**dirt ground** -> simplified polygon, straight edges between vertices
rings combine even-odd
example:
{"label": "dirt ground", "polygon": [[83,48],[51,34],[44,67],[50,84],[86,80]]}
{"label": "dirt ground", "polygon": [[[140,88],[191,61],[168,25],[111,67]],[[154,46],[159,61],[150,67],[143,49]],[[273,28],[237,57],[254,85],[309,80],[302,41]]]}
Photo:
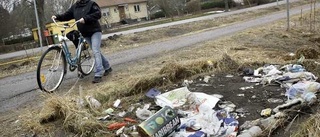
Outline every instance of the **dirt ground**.
{"label": "dirt ground", "polygon": [[[230,101],[236,105],[236,112],[238,109],[237,115],[239,116],[238,120],[240,125],[244,124],[246,121],[250,121],[263,118],[267,118],[260,115],[260,114],[263,109],[270,108],[272,109],[279,105],[283,104],[287,99],[284,95],[286,91],[285,88],[281,88],[280,85],[271,85],[269,86],[257,85],[254,83],[250,83],[244,82],[243,76],[237,74],[223,73],[219,73],[211,77],[208,83],[204,82],[203,79],[205,77],[199,77],[193,80],[193,83],[189,85],[189,90],[193,92],[203,92],[210,95],[214,94],[218,94],[222,95],[221,101]],[[277,130],[270,135],[273,137],[284,137],[291,136],[298,128],[299,130],[299,125],[303,122],[313,114],[316,114],[319,107],[314,105],[312,108],[304,108],[299,114],[298,118],[296,118],[293,125],[287,129],[289,123],[287,123],[282,126]],[[269,102],[268,99],[278,99],[280,102]],[[245,90],[242,90],[243,87],[253,87]],[[293,118],[289,117],[287,121],[289,121]],[[232,75],[232,77],[225,77],[229,75]],[[285,132],[285,130],[289,130]]]}
{"label": "dirt ground", "polygon": [[[209,41],[201,44],[201,47],[193,48],[186,48],[179,51],[164,53],[159,56],[141,60],[133,63],[126,64],[127,67],[120,68],[113,75],[110,81],[116,81],[119,79],[130,77],[129,75],[147,73],[146,70],[153,71],[155,66],[159,69],[169,62],[190,61],[197,59],[217,59],[227,52],[229,56],[240,64],[248,62],[258,62],[258,65],[248,66],[253,68],[262,66],[269,63],[279,64],[283,64],[296,60],[291,60],[286,58],[289,53],[295,53],[297,49],[304,46],[314,48],[319,51],[320,36],[318,31],[313,31],[309,30],[309,26],[306,15],[302,18],[298,15],[292,22],[293,28],[289,31],[285,31],[285,22],[281,21],[276,23],[251,29],[228,37],[217,40]],[[211,73],[207,75],[214,75],[209,81],[209,83],[205,83],[201,80],[205,75],[199,76],[191,80],[195,81],[189,86],[189,91],[203,92],[209,94],[219,94],[223,95],[223,100],[230,101],[236,105],[237,109],[242,107],[245,112],[243,117],[239,117],[240,126],[246,121],[261,118],[260,111],[266,108],[273,108],[282,103],[270,103],[267,99],[274,98],[286,101],[284,94],[286,90],[276,85],[263,87],[263,86],[245,82],[240,75],[241,71],[235,72]],[[1,116],[0,120],[4,128],[0,129],[4,133],[3,136],[32,136],[31,131],[26,132],[23,128],[18,126],[20,113],[28,113],[36,115],[37,110],[22,111],[18,110],[19,114],[9,112],[5,113],[5,116]],[[298,125],[311,115],[317,111],[317,107],[313,107],[301,112],[302,116],[298,118],[290,131],[300,128],[294,125]],[[65,136],[63,131],[51,129],[56,124],[56,128],[60,126],[59,123],[48,123],[47,125],[49,134],[53,136]],[[276,137],[289,136],[291,132],[283,132],[285,127],[276,131],[272,136]],[[179,29],[169,29],[167,33],[176,35],[177,31],[186,33]],[[99,87],[88,85],[87,89],[97,90]],[[252,86],[252,89],[242,90],[238,88]],[[139,44],[139,39],[128,38]],[[126,73],[128,65],[131,70],[131,74]],[[14,129],[14,131],[7,132],[9,128]],[[225,77],[230,74],[234,77]],[[313,59],[313,61],[319,61],[319,59]],[[122,43],[120,40],[115,43]],[[46,132],[43,136],[49,135]],[[140,66],[144,66],[143,70]],[[33,108],[29,106],[27,109]],[[135,34],[136,37],[140,34]],[[109,49],[106,46],[105,50]],[[182,79],[178,85],[181,84]],[[145,41],[141,41],[143,44]]]}

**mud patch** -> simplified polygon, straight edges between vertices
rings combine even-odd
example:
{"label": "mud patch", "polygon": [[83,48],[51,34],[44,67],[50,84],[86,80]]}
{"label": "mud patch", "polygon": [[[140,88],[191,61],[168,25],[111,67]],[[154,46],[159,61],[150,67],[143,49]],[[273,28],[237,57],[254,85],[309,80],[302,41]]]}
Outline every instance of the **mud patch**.
{"label": "mud patch", "polygon": [[189,32],[188,31],[182,28],[171,28],[167,30],[166,31],[167,36],[171,37],[176,36],[177,36],[187,33],[185,32]]}
{"label": "mud patch", "polygon": [[[239,117],[240,126],[243,123],[248,120],[253,120],[261,118],[260,113],[263,109],[269,108],[273,108],[282,103],[271,103],[267,100],[273,98],[277,99],[286,100],[286,98],[283,94],[285,93],[285,89],[283,89],[278,86],[268,86],[264,87],[261,85],[257,85],[254,83],[246,83],[240,75],[234,74],[232,78],[230,73],[220,73],[215,75],[209,80],[208,84],[202,81],[202,77],[197,78],[189,87],[189,90],[195,92],[203,92],[210,95],[213,94],[218,94],[223,95],[222,101],[230,101],[236,105],[236,109],[241,109],[244,113],[242,117]],[[245,87],[249,88],[245,90],[240,89]]]}

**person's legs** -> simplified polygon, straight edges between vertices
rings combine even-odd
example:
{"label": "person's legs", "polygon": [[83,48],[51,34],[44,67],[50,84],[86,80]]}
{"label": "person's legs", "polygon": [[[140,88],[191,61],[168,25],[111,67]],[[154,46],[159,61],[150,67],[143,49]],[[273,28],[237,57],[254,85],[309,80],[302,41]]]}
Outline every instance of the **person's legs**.
{"label": "person's legs", "polygon": [[[100,49],[101,43],[101,39],[102,33],[100,32],[96,32],[90,37],[92,38],[86,38],[86,39],[90,46],[91,45],[95,59],[95,80],[92,82],[100,82],[103,75],[105,71],[105,69],[107,69],[110,67],[109,63],[106,58],[102,55]],[[97,77],[100,78],[100,81],[95,81]]]}
{"label": "person's legs", "polygon": [[[108,60],[107,59],[104,55],[100,52],[102,62],[102,65],[105,70],[105,72],[111,72],[112,70]],[[99,39],[96,40],[99,40],[100,39],[99,43],[100,41],[100,44],[99,44],[101,47],[101,35]],[[103,74],[106,75],[106,73]],[[100,51],[100,49],[98,50]]]}
{"label": "person's legs", "polygon": [[110,65],[106,57],[101,53],[101,57],[103,66],[105,70],[108,70],[110,67]]}

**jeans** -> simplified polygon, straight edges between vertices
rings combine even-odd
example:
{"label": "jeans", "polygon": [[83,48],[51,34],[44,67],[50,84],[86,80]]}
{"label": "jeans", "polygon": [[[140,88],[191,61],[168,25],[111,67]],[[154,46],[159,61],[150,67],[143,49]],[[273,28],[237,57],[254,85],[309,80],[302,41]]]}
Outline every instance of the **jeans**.
{"label": "jeans", "polygon": [[85,37],[86,40],[91,47],[92,48],[95,60],[95,72],[94,76],[97,77],[102,77],[105,71],[106,70],[110,68],[110,65],[108,61],[104,55],[102,54],[100,50],[101,42],[102,33],[100,32],[96,32],[90,37]]}

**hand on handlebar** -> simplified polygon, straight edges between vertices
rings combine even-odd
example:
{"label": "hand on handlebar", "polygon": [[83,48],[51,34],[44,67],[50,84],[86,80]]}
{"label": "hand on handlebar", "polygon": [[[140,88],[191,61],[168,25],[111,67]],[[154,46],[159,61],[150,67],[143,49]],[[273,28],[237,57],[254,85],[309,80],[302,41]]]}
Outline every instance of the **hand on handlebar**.
{"label": "hand on handlebar", "polygon": [[85,22],[84,18],[82,18],[78,20],[80,23],[85,24]]}
{"label": "hand on handlebar", "polygon": [[51,18],[56,25],[57,26],[63,27],[66,28],[71,28],[77,24],[78,23],[83,23],[84,25],[85,21],[84,18],[82,18],[76,21],[74,24],[70,25],[60,25],[56,22],[56,18],[57,18],[54,14]]}
{"label": "hand on handlebar", "polygon": [[50,18],[53,20],[56,20],[57,17],[54,15]]}

